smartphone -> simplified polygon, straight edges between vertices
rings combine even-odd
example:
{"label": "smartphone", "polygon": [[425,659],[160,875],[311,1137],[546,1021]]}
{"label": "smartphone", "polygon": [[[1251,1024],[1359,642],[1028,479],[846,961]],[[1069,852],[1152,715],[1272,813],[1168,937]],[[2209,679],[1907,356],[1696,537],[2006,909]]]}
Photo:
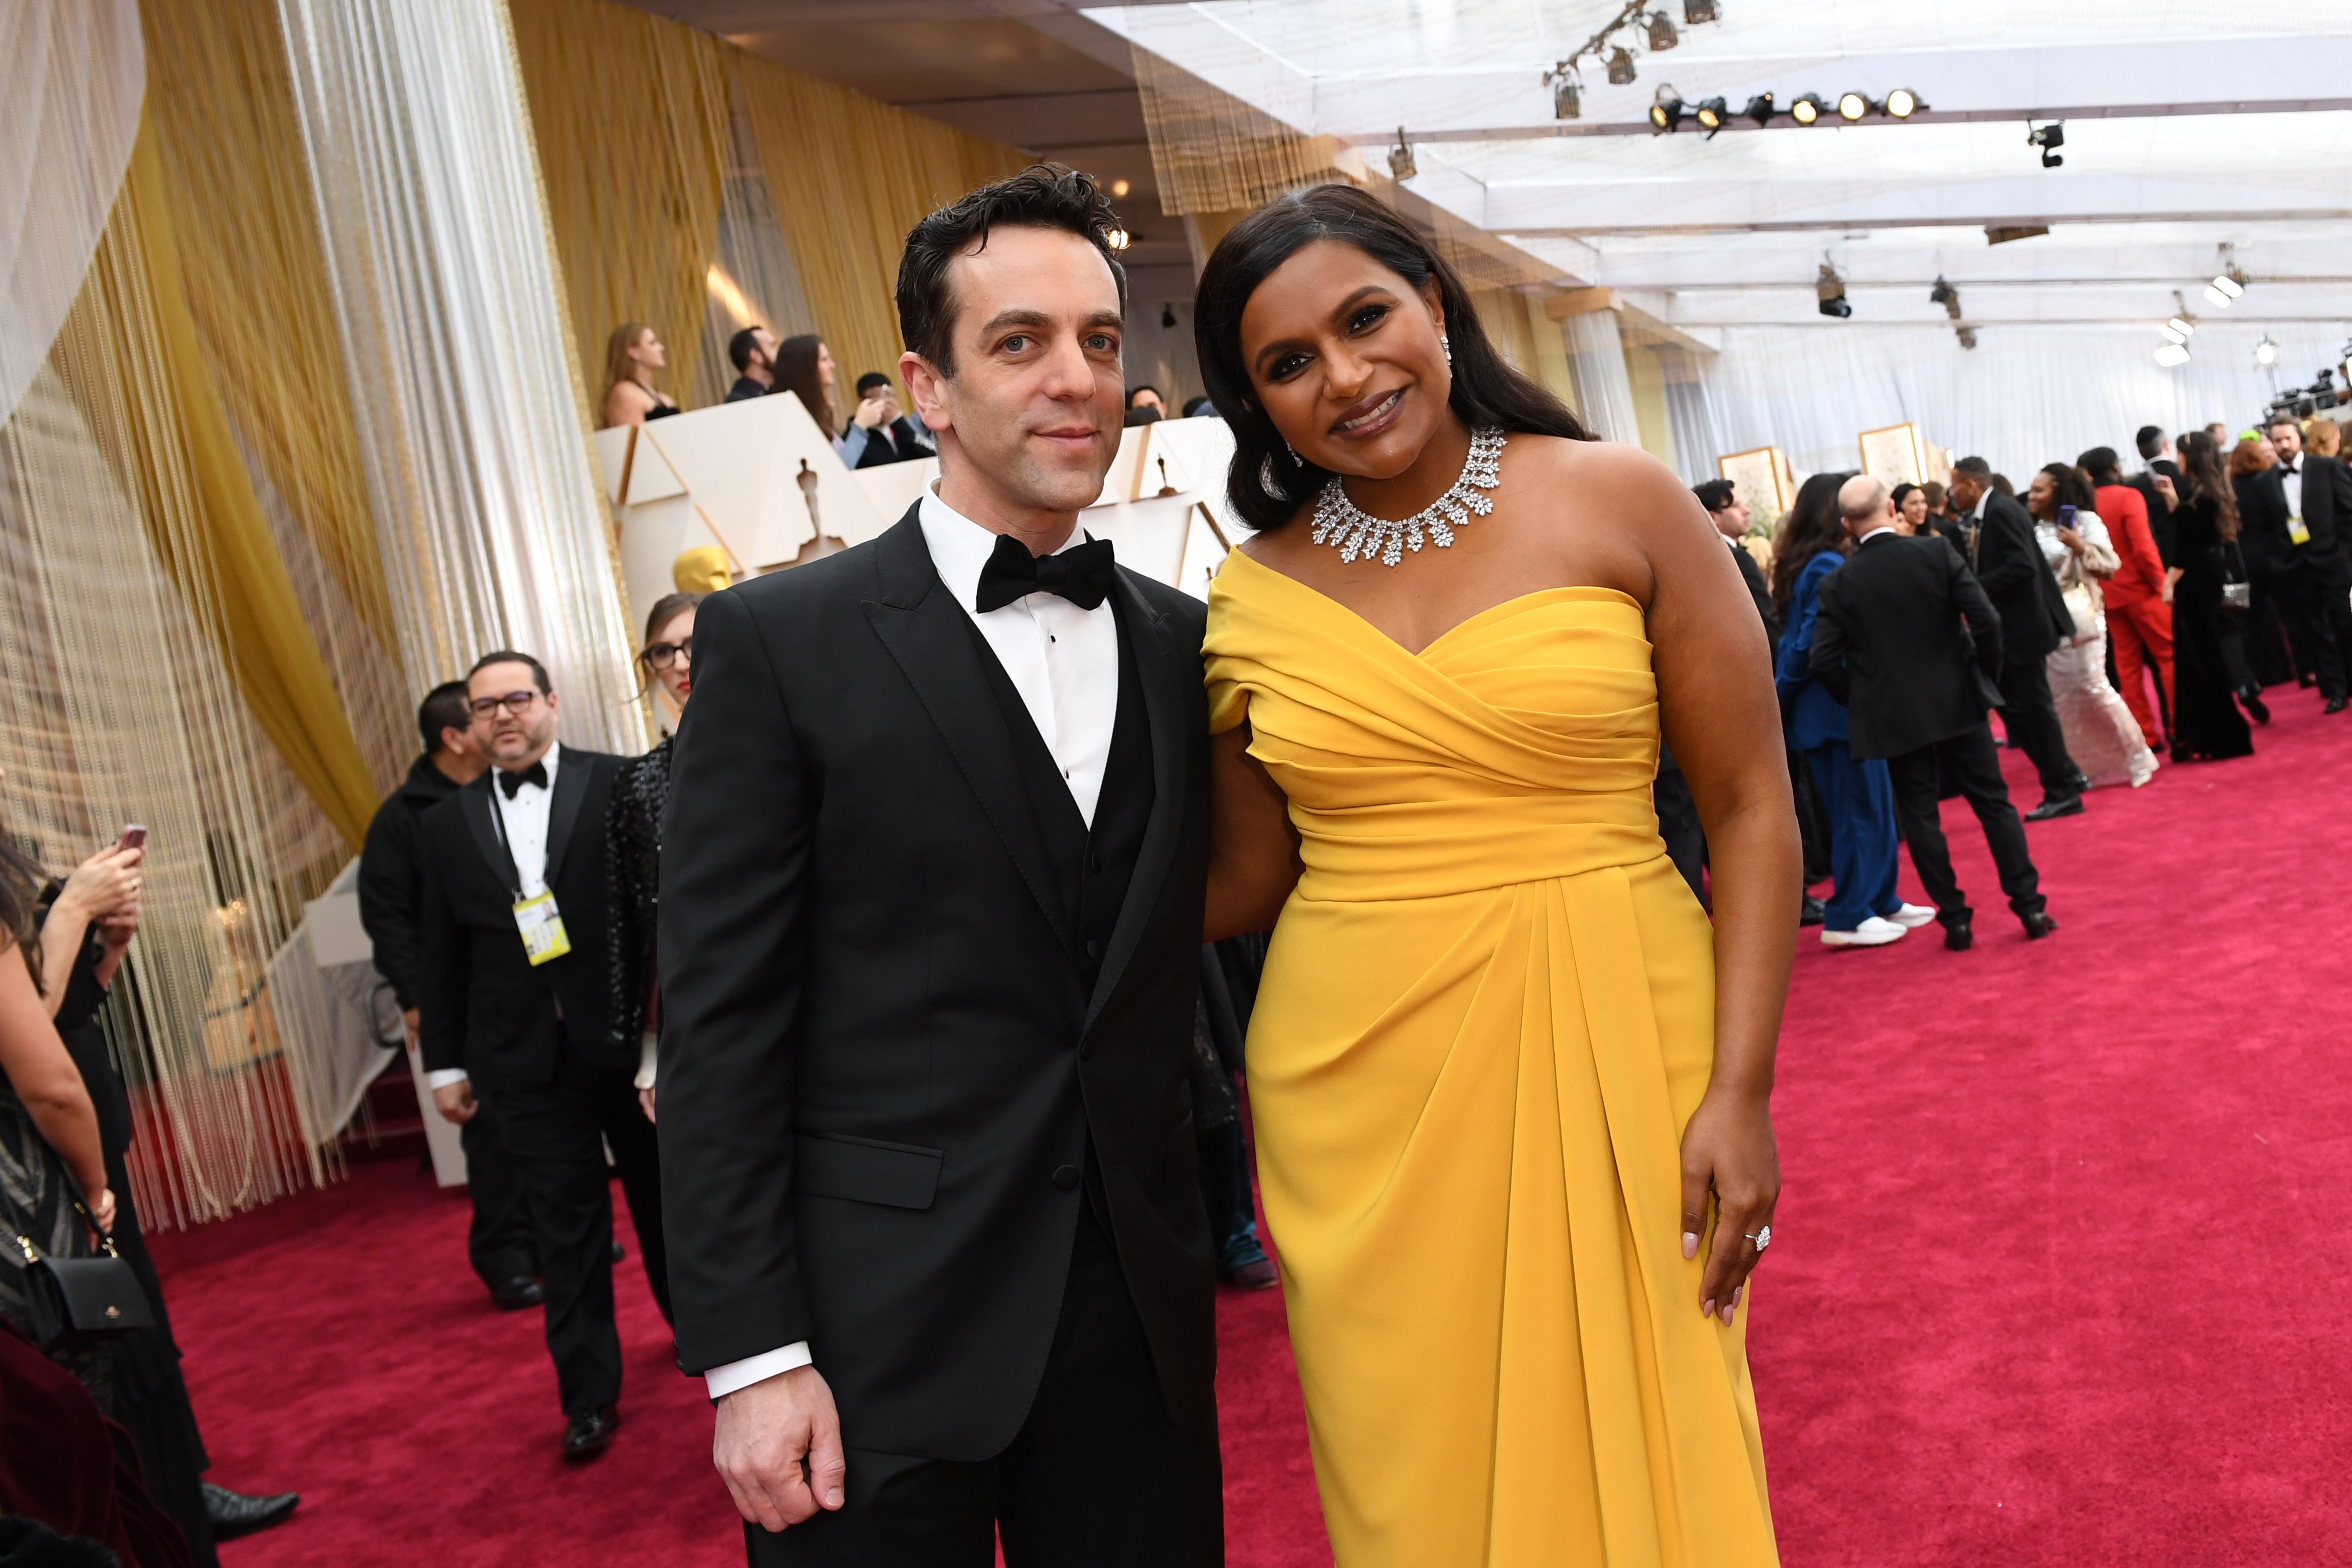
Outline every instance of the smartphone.
{"label": "smartphone", "polygon": [[143,824],[127,823],[122,830],[116,847],[120,849],[129,849],[142,848],[147,839],[148,830]]}
{"label": "smartphone", "polygon": [[2059,514],[2057,526],[2063,529],[2073,529],[2078,508],[2073,505],[2061,505],[2058,510]]}

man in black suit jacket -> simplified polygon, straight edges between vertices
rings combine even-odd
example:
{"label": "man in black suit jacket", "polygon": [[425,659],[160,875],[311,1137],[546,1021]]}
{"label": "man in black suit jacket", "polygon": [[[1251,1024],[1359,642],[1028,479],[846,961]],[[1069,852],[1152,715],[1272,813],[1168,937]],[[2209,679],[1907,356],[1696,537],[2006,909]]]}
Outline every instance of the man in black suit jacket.
{"label": "man in black suit jacket", "polygon": [[2000,622],[2000,695],[2009,737],[2033,760],[2043,789],[2043,800],[2024,817],[2030,822],[2082,812],[2084,779],[2068,753],[2048,682],[2045,658],[2075,630],[2055,579],[2040,549],[2030,516],[2014,497],[1994,490],[1989,463],[1972,455],[1956,463],[1950,490],[1953,500],[1973,517],[1970,565]]}
{"label": "man in black suit jacket", "polygon": [[2340,459],[2305,453],[2297,422],[2283,416],[2273,421],[2266,432],[2280,458],[2278,465],[2253,475],[2242,488],[2242,547],[2251,572],[2276,593],[2299,660],[2308,656],[2329,715],[2347,707],[2347,653],[2352,650],[2352,473]]}
{"label": "man in black suit jacket", "polygon": [[678,739],[664,849],[659,947],[664,998],[660,1120],[683,1368],[705,1374],[718,1406],[714,1458],[741,1511],[753,1563],[987,1565],[1001,1537],[1007,1563],[1213,1564],[1222,1562],[1213,1270],[1186,1077],[1199,987],[1208,823],[1202,604],[1119,567],[1075,528],[1118,448],[1124,279],[1105,242],[1112,212],[1091,176],[1034,168],[933,213],[911,235],[898,286],[908,382],[941,445],[942,478],[894,528],[869,544],[709,597],[697,621],[696,694]]}
{"label": "man in black suit jacket", "polygon": [[2143,463],[2143,471],[2122,482],[2140,492],[2147,507],[2151,534],[2162,562],[2168,569],[2174,565],[2174,529],[2172,517],[2185,485],[2171,445],[2160,426],[2142,426],[2136,434],[2136,445]]}
{"label": "man in black suit jacket", "polygon": [[602,1450],[615,1430],[622,1367],[614,1302],[609,1149],[626,1192],[648,1280],[666,1316],[669,1314],[656,1144],[634,1087],[638,1051],[608,1040],[606,819],[620,757],[560,747],[556,740],[557,702],[542,665],[529,654],[502,650],[483,656],[467,677],[476,737],[493,764],[482,777],[425,812],[420,840],[425,875],[419,942],[420,1051],[438,1108],[463,1124],[487,1102],[531,1212],[545,1297],[546,1333],[565,1416],[562,1453],[574,1458]]}
{"label": "man in black suit jacket", "polygon": [[[878,402],[879,420],[868,430],[868,436],[854,465],[860,468],[928,458],[934,455],[915,423],[898,409],[896,392],[887,376],[878,371],[869,371],[860,377],[856,384],[861,412],[870,403]],[[845,428],[845,435],[861,422],[855,418]]]}
{"label": "man in black suit jacket", "polygon": [[1984,590],[1953,547],[1941,538],[1903,537],[1883,482],[1859,475],[1840,491],[1841,508],[1858,542],[1854,555],[1822,584],[1810,666],[1825,689],[1850,707],[1850,748],[1855,758],[1886,758],[1892,778],[1898,823],[1916,872],[1937,905],[1948,948],[1963,951],[1972,944],[1972,912],[1955,878],[1938,810],[1937,764],[1958,784],[1984,830],[2004,891],[2032,939],[2054,932],[2018,814],[2009,798],[1986,716],[2003,656],[2000,619]]}
{"label": "man in black suit jacket", "polygon": [[773,391],[779,340],[764,327],[753,326],[740,329],[729,340],[730,360],[740,374],[723,400],[730,403],[767,395]]}
{"label": "man in black suit jacket", "polygon": [[[416,719],[425,747],[400,788],[385,800],[369,825],[356,882],[362,922],[372,941],[374,967],[392,988],[411,1043],[416,1043],[419,1024],[418,945],[424,873],[418,847],[425,811],[480,777],[489,762],[473,738],[468,687],[455,680],[432,690],[420,706]],[[461,1134],[473,1218],[468,1239],[469,1260],[499,1306],[509,1311],[541,1304],[530,1214],[520,1185],[497,1139],[495,1116],[479,1113],[463,1123]]]}

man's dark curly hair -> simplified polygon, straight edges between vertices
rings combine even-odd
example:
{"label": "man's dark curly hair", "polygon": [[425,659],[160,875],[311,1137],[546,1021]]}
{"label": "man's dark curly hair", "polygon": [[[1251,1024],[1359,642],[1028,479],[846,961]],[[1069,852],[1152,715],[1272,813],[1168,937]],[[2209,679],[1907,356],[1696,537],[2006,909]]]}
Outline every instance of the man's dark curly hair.
{"label": "man's dark curly hair", "polygon": [[1055,163],[1040,163],[975,190],[923,217],[908,235],[895,293],[904,346],[925,359],[944,376],[954,376],[952,337],[956,312],[949,278],[949,263],[976,239],[984,246],[987,235],[998,225],[1060,229],[1087,239],[1101,256],[1114,278],[1122,314],[1127,305],[1127,277],[1109,244],[1109,233],[1118,225],[1110,201],[1095,176]]}

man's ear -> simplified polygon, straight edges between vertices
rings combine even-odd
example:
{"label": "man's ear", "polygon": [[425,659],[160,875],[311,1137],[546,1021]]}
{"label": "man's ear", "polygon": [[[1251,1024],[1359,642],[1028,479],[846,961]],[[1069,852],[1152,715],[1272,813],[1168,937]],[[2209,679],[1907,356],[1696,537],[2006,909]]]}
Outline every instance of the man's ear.
{"label": "man's ear", "polygon": [[920,354],[908,350],[902,354],[899,363],[900,376],[917,410],[927,426],[935,431],[952,428],[952,417],[947,397],[947,378]]}

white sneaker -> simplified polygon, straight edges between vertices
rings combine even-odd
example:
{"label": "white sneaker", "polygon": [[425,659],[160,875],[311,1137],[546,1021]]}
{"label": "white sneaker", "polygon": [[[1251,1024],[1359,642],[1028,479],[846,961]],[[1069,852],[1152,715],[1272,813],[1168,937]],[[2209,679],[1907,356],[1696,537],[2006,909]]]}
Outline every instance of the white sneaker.
{"label": "white sneaker", "polygon": [[1937,910],[1931,906],[1923,906],[1902,903],[1897,910],[1883,918],[1906,928],[1916,928],[1926,925],[1937,919]]}
{"label": "white sneaker", "polygon": [[1895,941],[1907,935],[1907,928],[1892,921],[1870,915],[1851,931],[1823,930],[1821,939],[1823,945],[1831,947],[1883,946]]}

